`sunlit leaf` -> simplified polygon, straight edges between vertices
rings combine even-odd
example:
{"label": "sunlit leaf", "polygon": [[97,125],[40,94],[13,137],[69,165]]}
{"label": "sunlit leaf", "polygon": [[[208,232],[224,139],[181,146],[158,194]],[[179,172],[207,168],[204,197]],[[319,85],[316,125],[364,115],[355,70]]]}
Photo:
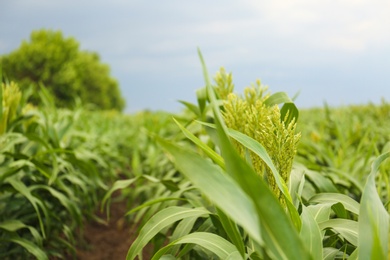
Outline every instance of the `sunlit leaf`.
{"label": "sunlit leaf", "polygon": [[169,250],[173,246],[179,244],[196,244],[212,252],[217,255],[219,259],[226,259],[234,254],[234,256],[239,257],[236,260],[243,259],[238,252],[235,246],[223,238],[217,235],[211,233],[203,232],[195,232],[190,234],[189,234],[178,239],[169,244],[161,249],[153,256],[152,260],[157,260]]}
{"label": "sunlit leaf", "polygon": [[159,232],[164,228],[178,221],[186,218],[199,217],[209,214],[209,211],[203,208],[197,208],[193,209],[181,207],[169,207],[158,212],[151,218],[148,221],[141,229],[139,235],[133,243],[128,251],[126,259],[131,260],[135,258],[141,251],[146,244]]}
{"label": "sunlit leaf", "polygon": [[379,169],[379,167],[383,161],[390,157],[390,152],[387,152],[378,157],[372,164],[371,172],[369,175],[362,195],[361,204],[359,215],[359,234],[360,234],[358,243],[359,247],[359,259],[385,259],[389,257],[389,253],[388,249],[389,243],[389,214],[384,207],[378,195],[375,184],[375,177]]}

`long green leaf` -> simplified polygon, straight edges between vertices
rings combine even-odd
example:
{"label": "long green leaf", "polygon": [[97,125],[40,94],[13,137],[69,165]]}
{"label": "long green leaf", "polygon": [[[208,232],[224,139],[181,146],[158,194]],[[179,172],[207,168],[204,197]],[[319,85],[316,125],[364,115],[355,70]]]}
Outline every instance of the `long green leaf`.
{"label": "long green leaf", "polygon": [[37,230],[32,226],[25,225],[22,221],[14,219],[10,220],[7,220],[3,222],[0,223],[0,229],[2,229],[6,230],[10,232],[15,232],[20,229],[25,228],[29,229],[34,238],[36,243],[40,245],[42,244],[42,238]]}
{"label": "long green leaf", "polygon": [[284,92],[277,92],[273,94],[267,99],[266,99],[264,103],[268,106],[279,105],[277,104],[287,103],[291,103],[292,101],[290,97]]}
{"label": "long green leaf", "polygon": [[339,256],[341,252],[339,252],[341,251],[332,247],[326,247],[325,249],[324,247],[323,254],[323,260],[332,260],[336,259],[336,256]]}
{"label": "long green leaf", "polygon": [[33,255],[38,259],[40,260],[44,260],[49,259],[46,253],[35,244],[30,241],[29,240],[18,237],[15,237],[9,240],[20,245]]}
{"label": "long green leaf", "polygon": [[330,204],[342,203],[346,209],[357,215],[359,214],[360,207],[359,203],[354,200],[346,195],[339,193],[321,193],[313,196],[309,201],[311,203],[332,203]]}
{"label": "long green leaf", "polygon": [[244,246],[243,238],[240,233],[236,224],[222,211],[217,208],[218,215],[220,219],[222,225],[230,240],[231,240],[238,250],[242,258],[246,257],[245,256],[245,244]]}
{"label": "long green leaf", "polygon": [[[197,219],[197,217],[194,217],[190,218],[186,218],[180,221],[180,222],[176,227],[169,241],[172,242],[190,233]],[[174,256],[175,255],[179,252],[180,248],[180,245],[176,245],[172,247],[171,252]]]}
{"label": "long green leaf", "polygon": [[101,210],[103,210],[104,206],[105,205],[107,201],[115,191],[126,188],[127,187],[134,183],[134,182],[139,179],[137,178],[138,177],[126,180],[119,180],[115,182],[111,188],[105,195],[102,201]]}
{"label": "long green leaf", "polygon": [[43,212],[44,212],[46,216],[48,215],[46,209],[41,200],[37,199],[33,194],[31,194],[30,190],[24,183],[19,180],[15,178],[8,178],[7,181],[13,188],[21,194],[31,203],[34,208],[36,212],[42,234],[43,237],[46,238],[45,227],[43,223],[43,219],[40,212],[39,208],[41,208]]}
{"label": "long green leaf", "polygon": [[388,251],[389,241],[389,215],[382,203],[377,192],[375,184],[375,177],[379,169],[379,167],[383,161],[390,157],[390,152],[387,152],[378,157],[372,164],[371,172],[368,177],[362,196],[359,217],[359,239],[358,244],[359,252],[358,250],[359,259],[388,259],[390,256]]}
{"label": "long green leaf", "polygon": [[200,117],[201,115],[199,108],[195,105],[186,101],[179,100],[179,102],[183,104],[184,105],[197,116]]}
{"label": "long green leaf", "polygon": [[309,179],[319,190],[319,192],[328,193],[337,193],[339,192],[336,187],[332,182],[332,181],[327,178],[320,173],[319,172],[306,169],[307,168],[299,164],[299,168],[303,168],[305,172],[306,179]]}
{"label": "long green leaf", "polygon": [[173,119],[175,122],[179,127],[187,138],[188,138],[193,142],[200,148],[216,163],[222,168],[224,169],[225,168],[225,164],[222,157],[205,144],[189,131],[184,127],[174,118]]}
{"label": "long green leaf", "polygon": [[152,217],[148,221],[141,229],[138,237],[133,243],[128,251],[126,259],[131,260],[135,258],[141,251],[144,246],[159,232],[164,228],[182,219],[194,217],[198,217],[209,214],[209,211],[203,208],[197,208],[193,209],[182,207],[177,207],[173,206],[162,210],[157,213]]}
{"label": "long green leaf", "polygon": [[152,260],[157,260],[161,258],[169,249],[175,245],[180,244],[196,244],[212,252],[217,255],[221,259],[226,259],[233,254],[238,257],[237,260],[244,259],[240,255],[234,252],[238,252],[235,246],[223,238],[217,235],[211,233],[203,232],[195,232],[182,237],[175,241],[162,248],[153,256]]}
{"label": "long green leaf", "polygon": [[202,157],[193,151],[187,150],[182,147],[164,140],[158,137],[155,138],[161,146],[171,155],[176,167],[198,188],[223,211],[235,221],[246,229],[249,234],[257,241],[261,242],[260,231],[256,211],[252,202],[241,188],[227,175],[223,173],[220,167],[218,167],[208,160]]}
{"label": "long green leaf", "polygon": [[310,205],[306,208],[310,211],[314,218],[318,223],[323,222],[329,220],[331,211],[331,208],[332,204],[330,203],[321,204],[311,205]]}
{"label": "long green leaf", "polygon": [[314,217],[308,209],[303,204],[302,208],[302,212],[301,216],[302,220],[302,227],[300,233],[301,238],[302,240],[307,242],[306,246],[309,250],[314,259],[323,259],[322,235],[318,225]]}
{"label": "long green leaf", "polygon": [[43,189],[49,191],[53,197],[55,197],[68,212],[71,213],[72,218],[76,220],[80,226],[82,223],[82,214],[80,210],[74,202],[69,199],[66,195],[55,189],[49,186],[43,185],[35,185],[30,187],[31,192],[32,191],[36,189]]}
{"label": "long green leaf", "polygon": [[352,220],[344,219],[331,219],[324,222],[319,223],[319,226],[321,230],[329,229],[333,229],[337,233],[345,239],[349,241],[352,245],[357,246],[358,242],[358,222]]}
{"label": "long green leaf", "polygon": [[146,202],[141,205],[131,209],[130,211],[126,212],[125,216],[126,215],[129,215],[134,213],[135,212],[147,207],[163,202],[168,201],[176,200],[176,201],[180,200],[183,201],[187,201],[187,200],[182,198],[176,197],[166,197],[162,198],[159,198],[150,200]]}
{"label": "long green leaf", "polygon": [[26,226],[24,223],[18,220],[12,219],[14,220],[8,220],[1,222],[0,223],[0,228],[8,231],[13,232],[17,231],[18,229],[25,228]]}

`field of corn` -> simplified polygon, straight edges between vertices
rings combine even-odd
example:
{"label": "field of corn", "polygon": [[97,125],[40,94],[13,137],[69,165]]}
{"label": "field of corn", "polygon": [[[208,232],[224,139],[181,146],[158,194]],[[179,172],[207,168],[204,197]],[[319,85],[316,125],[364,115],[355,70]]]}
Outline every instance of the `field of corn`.
{"label": "field of corn", "polygon": [[390,259],[390,160],[386,160],[390,155],[390,104],[383,100],[378,106],[373,104],[333,108],[327,107],[298,110],[292,99],[282,92],[272,93],[258,81],[246,88],[242,94],[235,92],[231,74],[222,69],[211,80],[201,56],[206,87],[197,90],[197,104],[181,101],[185,109],[179,114],[173,115],[163,112],[143,112],[132,115],[109,112],[92,111],[81,105],[73,110],[57,109],[50,96],[42,88],[40,95],[42,106],[38,108],[27,103],[28,91],[20,92],[16,84],[9,82],[0,87],[0,234],[0,259],[66,259],[76,257],[75,247],[80,241],[75,232],[86,221],[96,219],[95,212],[101,210],[109,215],[113,194],[118,194],[128,205],[127,219],[138,228],[138,235],[128,250],[127,259],[143,259],[143,251],[148,250],[153,259],[362,259]]}

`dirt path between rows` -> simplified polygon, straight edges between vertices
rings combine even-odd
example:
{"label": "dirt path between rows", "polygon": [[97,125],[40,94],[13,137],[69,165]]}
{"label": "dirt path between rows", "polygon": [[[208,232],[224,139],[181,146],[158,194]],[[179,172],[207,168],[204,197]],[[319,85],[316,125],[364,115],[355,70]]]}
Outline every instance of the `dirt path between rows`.
{"label": "dirt path between rows", "polygon": [[[137,236],[137,229],[134,225],[130,225],[125,219],[124,216],[127,210],[126,204],[123,200],[122,202],[112,202],[110,210],[110,220],[107,225],[96,222],[91,222],[86,224],[84,230],[84,239],[86,243],[77,249],[77,260],[120,260],[125,259],[130,246]],[[102,219],[106,220],[106,214],[100,212],[96,214]],[[148,252],[144,252],[144,259],[150,259],[150,255]]]}

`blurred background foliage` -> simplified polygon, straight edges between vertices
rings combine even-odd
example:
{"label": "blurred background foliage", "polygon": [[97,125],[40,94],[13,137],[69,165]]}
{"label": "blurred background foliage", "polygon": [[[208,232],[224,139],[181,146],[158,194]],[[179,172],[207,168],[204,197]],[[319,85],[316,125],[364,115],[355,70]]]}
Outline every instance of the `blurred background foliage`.
{"label": "blurred background foliage", "polygon": [[110,74],[110,70],[109,66],[101,62],[99,55],[94,52],[84,51],[80,50],[78,41],[71,37],[64,37],[61,31],[43,30],[45,29],[31,32],[29,41],[26,40],[22,42],[19,48],[8,54],[0,57],[0,60],[3,72],[3,78],[17,82],[23,92],[32,85],[34,91],[29,101],[35,104],[39,103],[38,93],[40,87],[44,87],[54,96],[54,100],[57,107],[73,107],[75,103],[75,98],[80,98],[83,104],[91,104],[100,109],[113,109],[121,111],[125,108],[125,101],[121,95],[120,89],[118,83]]}

